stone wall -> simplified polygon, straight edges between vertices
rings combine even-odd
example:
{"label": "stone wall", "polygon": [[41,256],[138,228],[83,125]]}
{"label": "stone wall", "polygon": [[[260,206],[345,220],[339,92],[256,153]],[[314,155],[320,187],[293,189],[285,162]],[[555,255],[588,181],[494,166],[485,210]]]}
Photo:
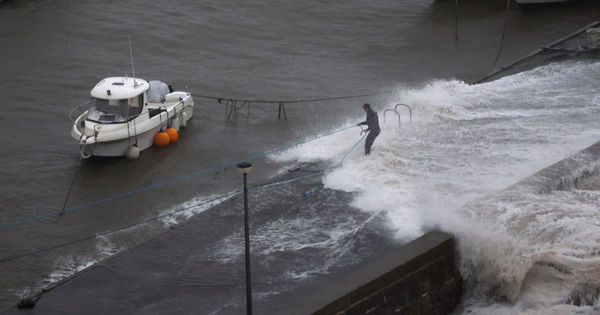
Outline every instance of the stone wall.
{"label": "stone wall", "polygon": [[452,235],[438,231],[432,231],[417,239],[341,279],[330,287],[318,292],[293,309],[284,311],[288,314],[433,314],[449,314],[460,301],[463,292],[462,279],[456,267],[455,243]]}

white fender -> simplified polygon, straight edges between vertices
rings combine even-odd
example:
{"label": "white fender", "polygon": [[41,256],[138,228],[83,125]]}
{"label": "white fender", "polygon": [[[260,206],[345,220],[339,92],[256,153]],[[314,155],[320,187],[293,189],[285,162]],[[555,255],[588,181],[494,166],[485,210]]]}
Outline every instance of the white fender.
{"label": "white fender", "polygon": [[179,117],[180,114],[176,114],[171,120],[171,122],[170,126],[174,128],[177,131],[179,131],[180,124]]}
{"label": "white fender", "polygon": [[181,115],[182,113],[182,119],[180,120],[181,124],[182,127],[186,127],[187,121],[187,115],[185,111],[185,110],[186,109],[182,110]]}
{"label": "white fender", "polygon": [[138,147],[134,145],[133,146],[129,146],[125,153],[125,156],[130,160],[134,160],[138,159],[140,155],[140,151]]}

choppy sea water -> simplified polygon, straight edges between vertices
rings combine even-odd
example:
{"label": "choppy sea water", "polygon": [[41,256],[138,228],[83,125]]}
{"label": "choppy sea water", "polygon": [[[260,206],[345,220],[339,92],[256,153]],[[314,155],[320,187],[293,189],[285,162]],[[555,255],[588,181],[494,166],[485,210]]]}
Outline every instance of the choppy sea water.
{"label": "choppy sea water", "polygon": [[[599,311],[598,287],[600,283],[600,223],[597,180],[589,179],[589,185],[542,195],[528,191],[505,198],[494,198],[494,194],[543,168],[556,162],[598,141],[599,131],[600,98],[596,88],[600,66],[598,62],[566,62],[546,66],[488,83],[471,86],[455,80],[434,81],[416,89],[401,89],[398,96],[403,102],[413,105],[414,122],[404,121],[400,128],[389,116],[371,156],[366,157],[357,152],[341,167],[324,175],[325,187],[355,193],[352,205],[366,212],[379,214],[395,232],[395,237],[404,241],[414,239],[429,228],[438,227],[456,235],[459,243],[461,272],[467,280],[467,296],[464,303],[466,313],[537,313],[542,314],[580,311],[591,314]],[[336,161],[358,136],[341,135],[283,153],[276,160],[308,162],[322,160]],[[597,306],[573,307],[574,297],[587,294],[586,303]]]}
{"label": "choppy sea water", "polygon": [[[362,119],[360,104],[369,100],[379,111],[400,101],[415,107],[415,121],[398,129],[388,124],[376,144],[376,153],[371,161],[353,154],[342,168],[325,175],[325,186],[358,194],[352,205],[381,217],[395,233],[397,242],[407,242],[429,227],[438,226],[459,234],[467,219],[442,221],[473,199],[492,193],[598,140],[593,107],[599,101],[593,90],[595,64],[569,63],[555,65],[480,86],[470,86],[447,77],[474,78],[490,70],[499,47],[505,15],[505,1],[464,1],[457,12],[452,3],[439,1],[326,3],[296,1],[249,4],[235,1],[154,3],[79,1],[12,1],[0,3],[0,40],[5,44],[0,51],[3,114],[0,118],[7,141],[0,147],[2,222],[10,222],[60,208],[74,172],[78,178],[69,205],[88,202],[260,152]],[[289,122],[276,121],[276,108],[256,108],[248,122],[224,122],[220,105],[199,99],[195,119],[177,146],[162,150],[148,149],[136,163],[120,160],[95,160],[77,164],[77,145],[69,136],[68,110],[87,97],[89,89],[102,77],[129,73],[127,34],[133,33],[137,73],[148,79],[158,78],[196,93],[255,98],[302,98],[387,90],[397,91],[396,96],[332,103],[316,103],[288,108]],[[233,172],[221,172],[196,181],[183,183],[69,215],[1,232],[0,247],[7,256],[62,243],[156,215],[190,202],[232,190],[239,181]],[[154,236],[174,221],[170,220],[157,224],[11,262],[0,268],[2,305],[10,305],[17,299],[61,279],[86,266]],[[543,7],[533,10],[512,7],[500,62],[523,54],[597,18],[597,4],[584,1],[573,6]],[[519,283],[527,283],[528,266],[512,269],[479,262],[484,256],[465,251],[465,274],[490,280],[494,296],[509,299],[507,304],[473,295],[466,309],[527,309],[527,299],[520,299]],[[258,164],[254,176],[263,180],[300,160],[336,161],[355,138],[343,136],[322,147],[311,145]],[[289,241],[267,247],[293,251],[305,245],[294,243],[302,238],[293,236]],[[300,280],[328,271],[325,267],[293,273]],[[337,234],[315,245],[335,250]],[[299,234],[306,224],[284,223]],[[552,247],[551,239],[524,250]],[[558,301],[568,294],[562,292],[555,298],[541,298]],[[363,221],[357,221],[346,229],[359,228]],[[563,192],[565,205],[573,193]],[[512,245],[510,234],[500,234]],[[276,235],[268,228],[263,236]],[[203,206],[187,213],[205,211]],[[488,292],[484,286],[474,291]]]}

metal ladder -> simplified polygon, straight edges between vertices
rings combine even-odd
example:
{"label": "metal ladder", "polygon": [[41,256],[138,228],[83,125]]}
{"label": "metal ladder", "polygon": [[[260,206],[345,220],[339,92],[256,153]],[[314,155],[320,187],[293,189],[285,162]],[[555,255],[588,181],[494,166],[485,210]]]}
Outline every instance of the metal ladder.
{"label": "metal ladder", "polygon": [[384,115],[383,113],[384,121],[385,124],[386,120],[386,115],[388,112],[392,112],[395,113],[398,119],[398,123],[400,127],[401,123],[401,115],[399,111],[398,112],[398,107],[405,107],[408,109],[409,113],[409,121],[412,122],[412,109],[409,105],[400,103],[399,103],[395,105],[394,109],[388,108],[384,110]]}

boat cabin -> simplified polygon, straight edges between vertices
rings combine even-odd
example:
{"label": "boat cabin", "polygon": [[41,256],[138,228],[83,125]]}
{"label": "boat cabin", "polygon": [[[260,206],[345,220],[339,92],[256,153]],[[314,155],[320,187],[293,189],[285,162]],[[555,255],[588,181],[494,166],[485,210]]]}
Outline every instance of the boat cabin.
{"label": "boat cabin", "polygon": [[111,77],[101,80],[91,91],[91,97],[90,108],[86,120],[96,123],[103,124],[125,123],[139,116],[140,114],[148,112],[151,117],[164,110],[162,107],[166,101],[167,95],[173,92],[173,89],[168,85],[160,81],[147,81],[138,78],[116,77]]}
{"label": "boat cabin", "polygon": [[90,107],[87,118],[88,121],[104,124],[117,123],[123,123],[133,119],[140,115],[144,111],[145,99],[145,93],[150,87],[148,82],[142,79],[137,78],[115,77],[111,77],[101,80],[91,91],[91,98]]}

